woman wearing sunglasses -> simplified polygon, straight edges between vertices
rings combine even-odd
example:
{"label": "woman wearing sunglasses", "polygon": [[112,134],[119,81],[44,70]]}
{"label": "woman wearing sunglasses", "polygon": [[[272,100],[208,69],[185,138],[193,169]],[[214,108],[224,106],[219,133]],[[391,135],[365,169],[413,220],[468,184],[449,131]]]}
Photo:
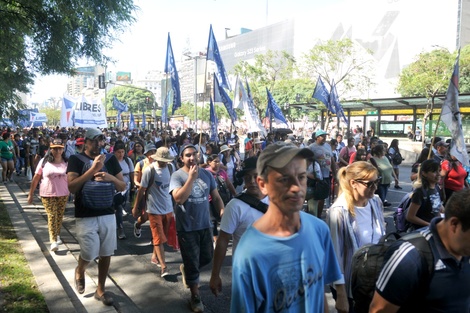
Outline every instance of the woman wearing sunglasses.
{"label": "woman wearing sunglasses", "polygon": [[[372,243],[377,243],[382,236],[385,235],[386,230],[383,212],[383,205],[381,200],[375,193],[381,180],[378,174],[378,170],[374,166],[368,162],[362,161],[358,161],[342,168],[338,172],[339,190],[339,195],[337,199],[330,209],[327,216],[327,223],[330,229],[332,241],[339,264],[345,279],[345,283],[347,294],[349,301],[350,312],[354,312],[350,285],[352,256],[358,249],[364,245]],[[331,286],[333,296],[336,300],[336,290]]]}
{"label": "woman wearing sunglasses", "polygon": [[33,196],[37,186],[39,183],[39,194],[48,218],[48,228],[51,245],[50,250],[54,252],[58,250],[59,245],[63,243],[60,238],[60,232],[69,193],[66,173],[67,165],[67,159],[64,152],[64,142],[60,139],[54,139],[49,148],[50,148],[43,159],[40,160],[36,169],[35,174],[32,180],[27,200],[29,205],[33,203]]}

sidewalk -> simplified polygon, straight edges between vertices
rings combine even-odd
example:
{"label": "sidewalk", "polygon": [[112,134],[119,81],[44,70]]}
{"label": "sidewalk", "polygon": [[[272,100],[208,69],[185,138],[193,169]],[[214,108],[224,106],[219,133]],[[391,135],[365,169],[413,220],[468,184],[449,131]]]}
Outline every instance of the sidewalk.
{"label": "sidewalk", "polygon": [[[20,243],[40,290],[44,296],[50,312],[157,312],[167,312],[171,313],[190,312],[189,303],[190,291],[182,286],[179,268],[181,258],[180,253],[168,248],[166,254],[171,273],[166,279],[161,278],[158,268],[149,262],[152,248],[149,244],[150,238],[149,229],[144,227],[142,238],[138,239],[133,236],[132,227],[133,221],[125,222],[127,240],[118,240],[118,249],[111,260],[110,270],[105,289],[113,294],[115,305],[108,307],[93,298],[97,283],[97,262],[92,262],[86,272],[86,289],[83,295],[76,293],[74,285],[74,271],[80,251],[75,235],[75,227],[73,203],[68,203],[61,232],[61,238],[64,243],[56,253],[48,251],[50,247],[47,224],[47,217],[39,199],[35,199],[33,206],[27,204],[27,195],[29,184],[24,176],[13,176],[16,183],[0,184],[0,199],[5,204]],[[212,301],[204,301],[208,296],[207,294],[202,297],[206,306],[205,312],[221,312],[225,310],[213,310],[207,306]],[[208,278],[201,278],[202,283],[209,292]],[[219,306],[228,307],[230,302],[218,301]],[[210,265],[205,270],[210,272]]]}

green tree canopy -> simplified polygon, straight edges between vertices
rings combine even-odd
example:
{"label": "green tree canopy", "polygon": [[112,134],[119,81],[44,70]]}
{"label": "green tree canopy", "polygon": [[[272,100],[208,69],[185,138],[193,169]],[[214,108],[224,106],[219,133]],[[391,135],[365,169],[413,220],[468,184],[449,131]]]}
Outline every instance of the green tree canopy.
{"label": "green tree canopy", "polygon": [[[114,95],[121,102],[128,105],[130,111],[131,111],[135,114],[140,113],[144,111],[150,111],[154,102],[154,96],[152,92],[141,89],[131,85],[126,86],[117,86],[111,89],[107,92],[105,102],[107,111],[116,111],[112,103]],[[149,102],[151,103],[146,104],[146,98],[149,97]]]}
{"label": "green tree canopy", "polygon": [[332,80],[334,79],[339,96],[347,94],[362,97],[373,85],[374,78],[373,71],[375,64],[372,56],[372,52],[361,47],[350,39],[346,38],[341,40],[329,40],[316,45],[302,56],[302,66],[299,65],[300,72],[303,77],[309,78],[316,82],[320,75],[325,84],[331,85]]}
{"label": "green tree canopy", "polygon": [[15,117],[18,109],[23,106],[17,92],[27,93],[37,74],[73,74],[75,68],[79,59],[83,58],[94,61],[99,64],[107,64],[111,59],[102,53],[105,48],[110,48],[117,35],[126,29],[134,22],[133,12],[137,9],[132,0],[117,0],[113,1],[87,0],[74,1],[60,0],[41,1],[35,0],[0,0],[0,77],[0,107],[11,117]]}

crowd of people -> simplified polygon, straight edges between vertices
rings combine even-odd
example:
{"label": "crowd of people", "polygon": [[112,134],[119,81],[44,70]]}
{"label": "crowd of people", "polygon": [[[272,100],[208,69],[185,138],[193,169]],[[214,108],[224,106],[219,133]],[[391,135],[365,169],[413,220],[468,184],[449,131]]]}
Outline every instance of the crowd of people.
{"label": "crowd of people", "polygon": [[[230,240],[233,240],[233,258],[231,311],[239,312],[323,312],[325,305],[324,286],[329,284],[338,312],[354,312],[354,301],[351,290],[351,260],[355,252],[364,245],[377,243],[386,232],[384,208],[391,205],[387,200],[387,192],[394,181],[394,188],[399,190],[399,170],[402,160],[398,140],[392,140],[390,146],[368,130],[365,135],[359,128],[354,136],[344,137],[340,132],[328,133],[318,128],[308,140],[287,134],[268,134],[264,139],[258,132],[249,133],[243,143],[235,131],[219,133],[216,139],[190,129],[186,131],[130,132],[112,129],[58,129],[50,130],[34,128],[24,133],[5,130],[0,145],[2,155],[3,181],[9,184],[16,166],[16,175],[28,175],[29,170],[34,173],[28,198],[30,204],[37,188],[48,217],[51,251],[57,251],[61,243],[60,230],[67,199],[74,199],[78,241],[80,245],[80,257],[75,273],[75,288],[80,295],[85,291],[85,270],[90,261],[99,258],[98,287],[93,297],[107,305],[113,305],[113,295],[105,291],[105,282],[117,241],[126,239],[122,216],[131,213],[135,219],[133,236],[140,238],[143,224],[149,222],[153,246],[151,262],[160,268],[162,278],[176,273],[166,264],[164,244],[170,244],[181,253],[183,262],[179,268],[183,283],[191,292],[190,304],[192,312],[204,312],[204,307],[199,292],[201,268],[213,262],[210,287],[215,296],[221,292],[223,284],[220,273]],[[459,161],[448,152],[449,143],[434,137],[434,145],[425,147],[412,168],[413,190],[410,194],[411,204],[406,216],[413,230],[432,233],[430,244],[435,246],[435,259],[451,267],[457,265],[467,270],[459,278],[459,283],[469,287],[470,215],[468,181],[468,174]],[[392,307],[388,312],[396,312],[402,305],[407,308],[408,300],[397,301],[387,282],[377,286],[372,308]],[[111,205],[99,209],[90,205],[83,190],[91,182],[97,183],[94,188],[112,184]],[[469,309],[469,293],[462,293],[468,298],[457,302],[465,308],[459,311],[448,301],[434,305],[437,295],[431,283],[430,292],[422,301],[428,303],[426,312],[463,312]],[[436,271],[432,279],[452,283],[452,279]],[[394,284],[400,284],[398,273],[399,269],[393,270]],[[408,248],[406,262],[416,251]],[[392,256],[386,261],[403,262]],[[169,231],[172,223],[176,232]],[[446,243],[457,240],[450,246]]]}

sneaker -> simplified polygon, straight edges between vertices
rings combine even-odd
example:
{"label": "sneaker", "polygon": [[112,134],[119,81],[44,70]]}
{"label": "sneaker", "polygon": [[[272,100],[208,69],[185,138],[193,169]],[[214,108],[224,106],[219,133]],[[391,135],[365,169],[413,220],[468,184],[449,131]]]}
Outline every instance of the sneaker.
{"label": "sneaker", "polygon": [[50,251],[54,252],[58,250],[58,246],[59,246],[57,242],[54,242],[51,244]]}
{"label": "sneaker", "polygon": [[180,267],[180,271],[182,275],[182,279],[183,285],[186,287],[184,288],[189,288],[189,286],[186,281],[184,269],[184,264],[181,264]]}
{"label": "sneaker", "polygon": [[58,245],[62,245],[63,243],[60,237],[61,236],[57,236],[56,240],[57,238],[57,241],[56,241]]}
{"label": "sneaker", "polygon": [[163,268],[162,268],[161,272],[161,276],[162,278],[171,274],[169,272],[167,268],[167,267]]}
{"label": "sneaker", "polygon": [[384,207],[388,207],[391,206],[391,203],[387,201],[386,200],[383,204]]}
{"label": "sneaker", "polygon": [[393,187],[396,189],[402,190],[404,188],[400,187],[402,186],[396,185]]}
{"label": "sneaker", "polygon": [[141,236],[141,228],[137,228],[137,222],[135,222],[134,225],[134,235],[136,238],[140,238]]}
{"label": "sneaker", "polygon": [[191,297],[190,306],[191,304],[191,310],[194,312],[203,312],[204,310],[204,306],[201,300],[199,295],[195,295]]}
{"label": "sneaker", "polygon": [[129,214],[127,212],[123,207],[122,212],[122,216],[125,217]]}
{"label": "sneaker", "polygon": [[125,239],[127,238],[124,232],[124,229],[122,228],[118,228],[117,233],[118,231],[118,239],[121,240]]}

